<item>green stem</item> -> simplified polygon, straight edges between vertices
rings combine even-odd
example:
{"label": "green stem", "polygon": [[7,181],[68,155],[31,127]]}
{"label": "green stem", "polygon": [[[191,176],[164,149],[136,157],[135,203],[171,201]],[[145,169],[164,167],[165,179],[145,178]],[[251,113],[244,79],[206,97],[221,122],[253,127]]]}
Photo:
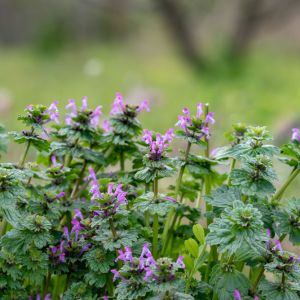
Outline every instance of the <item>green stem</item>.
{"label": "green stem", "polygon": [[300,172],[300,169],[295,169],[297,170],[293,170],[287,180],[283,185],[275,194],[272,199],[272,203],[275,203],[279,201],[282,197],[284,193],[288,187],[294,180]]}
{"label": "green stem", "polygon": [[114,240],[118,239],[117,238],[117,233],[113,223],[113,221],[110,217],[109,219],[109,223],[110,227],[113,237]]}
{"label": "green stem", "polygon": [[153,217],[153,236],[152,251],[154,258],[157,258],[158,248],[158,241],[159,223],[158,215],[156,212]]}
{"label": "green stem", "polygon": [[125,169],[125,162],[124,153],[122,150],[120,153],[120,171],[122,171],[122,173]]}
{"label": "green stem", "polygon": [[192,143],[188,142],[187,147],[185,153],[184,160],[184,164],[181,166],[176,183],[175,194],[175,196],[176,200],[177,200],[181,184],[183,175],[184,173],[185,168],[188,158],[189,153],[191,148],[191,144]]}
{"label": "green stem", "polygon": [[19,167],[23,168],[25,163],[26,158],[30,147],[31,143],[32,142],[28,141],[23,155],[21,160],[19,164]]}
{"label": "green stem", "polygon": [[51,280],[51,274],[49,271],[45,280],[45,284],[43,294],[44,298],[47,294],[49,289],[49,287]]}
{"label": "green stem", "polygon": [[279,237],[279,241],[282,242],[285,238],[287,235],[288,234],[283,234]]}
{"label": "green stem", "polygon": [[232,159],[231,161],[230,168],[228,176],[228,186],[231,186],[231,174],[235,167],[236,163],[236,159]]}
{"label": "green stem", "polygon": [[[162,236],[163,244],[163,249],[167,249],[168,248],[168,244],[167,243],[171,239],[167,237],[172,233],[173,229],[172,225],[173,223],[172,221],[175,217],[175,212],[173,208],[168,214],[165,224]],[[181,167],[179,171],[178,177],[176,181],[175,193],[175,197],[176,201],[177,201],[183,176],[185,168],[187,162],[191,147],[191,143],[189,142],[188,142],[184,158],[184,163]]]}
{"label": "green stem", "polygon": [[[66,160],[65,166],[68,167],[71,163],[73,158],[74,157],[70,154]],[[77,145],[79,141],[79,138],[77,138],[76,141],[75,141],[73,146],[71,147],[75,148]]]}
{"label": "green stem", "polygon": [[85,161],[84,160],[79,176],[71,193],[70,197],[71,199],[75,198],[75,196],[76,194],[83,177],[85,170],[87,166],[87,162]]}
{"label": "green stem", "polygon": [[285,283],[286,279],[285,281],[286,277],[285,279],[285,275],[286,274],[282,273],[281,286],[283,288],[285,288]]}
{"label": "green stem", "polygon": [[[156,212],[153,217],[153,238],[152,247],[152,251],[154,258],[157,258],[158,250],[158,242],[159,224],[159,220],[158,215]],[[154,199],[155,201],[158,195],[158,179],[156,178],[153,183]]]}
{"label": "green stem", "polygon": [[260,281],[262,279],[264,272],[265,271],[263,266],[261,266],[257,277],[256,278],[254,283],[252,289],[253,294],[255,294]]}

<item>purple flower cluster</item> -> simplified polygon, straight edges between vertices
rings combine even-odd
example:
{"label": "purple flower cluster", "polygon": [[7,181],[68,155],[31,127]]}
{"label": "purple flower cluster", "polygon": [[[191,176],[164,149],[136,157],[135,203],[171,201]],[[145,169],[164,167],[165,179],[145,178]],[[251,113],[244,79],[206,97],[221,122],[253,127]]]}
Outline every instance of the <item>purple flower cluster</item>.
{"label": "purple flower cluster", "polygon": [[149,145],[150,149],[149,156],[149,160],[153,160],[155,161],[159,160],[163,157],[163,153],[165,149],[169,146],[174,136],[172,128],[168,129],[164,136],[159,133],[157,133],[155,137],[149,130],[145,129],[144,132],[143,140]]}
{"label": "purple flower cluster", "polygon": [[103,216],[107,217],[116,213],[117,210],[121,204],[129,204],[126,198],[127,192],[122,190],[122,184],[119,184],[115,187],[114,183],[109,183],[107,189],[107,193],[101,193],[95,173],[91,166],[89,169],[89,175],[88,179],[91,181],[91,185],[90,192],[92,194],[91,201],[94,201],[101,198],[101,202],[100,209],[96,213]]}
{"label": "purple flower cluster", "polygon": [[121,113],[126,115],[128,112],[128,110],[132,110],[132,109],[136,112],[140,112],[145,110],[145,111],[149,112],[150,110],[147,100],[142,101],[139,105],[135,106],[134,107],[124,103],[122,94],[120,93],[116,93],[116,96],[114,101],[112,105],[112,108],[110,114],[112,115]]}
{"label": "purple flower cluster", "polygon": [[66,262],[66,258],[69,254],[74,253],[78,256],[80,256],[90,248],[92,244],[84,243],[85,235],[81,232],[84,227],[81,223],[84,219],[80,209],[75,209],[75,214],[71,222],[72,223],[72,227],[70,231],[66,225],[64,228],[63,238],[58,245],[50,248],[51,253],[50,258],[61,263]]}
{"label": "purple flower cluster", "polygon": [[84,114],[88,116],[88,120],[90,125],[95,128],[98,126],[100,117],[102,114],[102,108],[101,106],[97,106],[94,111],[92,111],[88,110],[87,105],[87,97],[83,97],[81,109],[78,109],[74,100],[70,99],[68,104],[65,108],[71,110],[71,112],[67,115],[65,120],[67,125],[71,125],[75,124],[76,125],[77,123],[75,119],[81,114]]}
{"label": "purple flower cluster", "polygon": [[296,142],[300,143],[300,129],[298,128],[293,128],[292,131],[292,135],[291,139],[294,141],[298,141]]}
{"label": "purple flower cluster", "polygon": [[50,119],[51,120],[57,123],[58,125],[59,121],[59,112],[57,107],[58,103],[58,101],[56,100],[52,102],[52,103],[49,107],[47,111],[48,114]]}
{"label": "purple flower cluster", "polygon": [[203,107],[203,103],[199,103],[198,105],[197,103],[197,111],[196,116],[192,117],[191,118],[190,112],[188,108],[184,108],[183,111],[184,115],[179,115],[178,120],[178,121],[175,126],[180,126],[180,128],[184,130],[184,131],[187,136],[196,138],[199,140],[204,136],[208,139],[210,136],[208,124],[214,124],[215,122],[214,117],[213,119],[214,113],[212,112],[207,112],[209,113],[205,116],[204,117]]}
{"label": "purple flower cluster", "polygon": [[267,229],[267,234],[269,238],[270,239],[266,242],[266,246],[267,250],[273,254],[275,254],[279,261],[289,266],[286,268],[292,268],[296,265],[300,263],[300,256],[298,257],[293,256],[283,250],[281,243],[279,240],[275,240],[274,243],[271,239],[271,233],[269,229]]}
{"label": "purple flower cluster", "polygon": [[59,112],[57,107],[58,103],[57,99],[50,104],[49,109],[39,108],[39,106],[28,105],[26,108],[27,109],[28,117],[33,120],[36,124],[44,125],[51,121],[53,121],[57,123],[59,123]]}
{"label": "purple flower cluster", "polygon": [[[142,274],[145,281],[153,280],[157,282],[165,282],[174,280],[176,278],[175,273],[180,269],[186,268],[185,267],[182,256],[179,256],[175,264],[168,258],[161,258],[156,261],[153,256],[150,250],[148,244],[144,244],[142,251],[139,258],[133,258],[131,247],[125,247],[124,250],[118,250],[119,255],[115,261],[122,260],[124,264],[128,264],[135,270],[137,269],[139,274]],[[111,271],[114,275],[113,280],[119,279],[127,281],[118,270],[112,269]]]}

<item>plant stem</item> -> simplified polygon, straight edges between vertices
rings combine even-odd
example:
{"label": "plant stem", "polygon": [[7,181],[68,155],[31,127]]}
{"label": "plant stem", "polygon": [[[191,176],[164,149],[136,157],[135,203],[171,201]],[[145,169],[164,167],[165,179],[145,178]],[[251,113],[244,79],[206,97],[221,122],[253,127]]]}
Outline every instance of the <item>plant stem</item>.
{"label": "plant stem", "polygon": [[114,240],[118,239],[117,238],[117,233],[115,228],[113,222],[112,218],[109,218],[109,223],[110,227],[113,237]]}
{"label": "plant stem", "polygon": [[84,174],[87,164],[88,163],[84,160],[81,171],[80,172],[79,176],[71,193],[70,197],[71,199],[75,198],[74,196],[76,195],[77,191],[82,180],[82,178]]}
{"label": "plant stem", "polygon": [[[158,248],[158,242],[159,224],[159,220],[158,215],[156,212],[153,216],[153,238],[152,247],[152,251],[154,258],[157,258]],[[158,180],[159,179],[155,178],[153,184],[154,199],[155,201],[158,195]]]}
{"label": "plant stem", "polygon": [[228,176],[228,181],[227,185],[230,186],[231,186],[231,177],[230,179],[231,174],[235,167],[236,161],[236,159],[232,159],[231,161],[230,168]]}
{"label": "plant stem", "polygon": [[288,178],[281,188],[276,192],[271,201],[272,203],[276,203],[276,202],[280,201],[284,193],[288,187],[290,185],[300,172],[300,169],[295,169],[297,170],[293,170]]}
{"label": "plant stem", "polygon": [[48,292],[49,287],[51,279],[51,274],[49,271],[45,280],[45,284],[43,294],[44,298]]}
{"label": "plant stem", "polygon": [[158,215],[156,212],[153,217],[153,236],[152,251],[154,258],[157,258],[158,248],[158,241],[159,223]]}
{"label": "plant stem", "polygon": [[175,196],[176,200],[177,200],[181,184],[183,175],[184,173],[185,168],[188,158],[189,153],[191,148],[191,144],[192,143],[188,142],[187,147],[185,153],[184,160],[184,164],[181,166],[176,183],[175,194]]}
{"label": "plant stem", "polygon": [[264,272],[265,271],[263,266],[261,266],[257,278],[256,278],[254,283],[252,289],[253,294],[255,294],[256,291],[260,281],[262,279]]}
{"label": "plant stem", "polygon": [[279,241],[282,242],[285,238],[287,235],[288,234],[283,234],[279,237]]}
{"label": "plant stem", "polygon": [[285,279],[285,275],[286,274],[282,273],[281,286],[283,289],[285,286],[285,281],[286,277]]}
{"label": "plant stem", "polygon": [[26,158],[30,147],[31,143],[32,142],[28,141],[23,155],[21,160],[19,164],[19,167],[23,168],[25,163]]}
{"label": "plant stem", "polygon": [[120,153],[120,171],[122,171],[122,173],[125,169],[125,162],[124,153],[122,150]]}
{"label": "plant stem", "polygon": [[[175,218],[175,212],[173,208],[168,214],[165,224],[162,236],[163,243],[163,247],[164,251],[167,249],[170,238],[168,237],[173,231],[172,223],[173,224],[175,223],[171,220]],[[185,153],[184,159],[184,163],[181,167],[176,181],[175,194],[175,198],[177,202],[183,175],[190,151],[191,147],[191,143],[189,142],[188,142]],[[182,198],[180,202],[182,202]]]}

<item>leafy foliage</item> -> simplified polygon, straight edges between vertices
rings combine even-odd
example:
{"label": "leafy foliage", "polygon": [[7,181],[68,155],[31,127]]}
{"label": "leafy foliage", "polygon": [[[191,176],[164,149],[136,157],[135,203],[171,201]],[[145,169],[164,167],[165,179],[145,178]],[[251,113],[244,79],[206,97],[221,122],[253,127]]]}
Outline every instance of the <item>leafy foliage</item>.
{"label": "leafy foliage", "polygon": [[[100,126],[101,107],[88,108],[87,99],[83,97],[81,107],[77,107],[74,100],[69,100],[65,122],[60,119],[56,100],[48,107],[30,104],[19,118],[26,127],[23,131],[6,134],[0,125],[0,153],[5,152],[9,135],[24,151],[19,163],[0,163],[0,300],[16,299],[89,300],[99,299],[136,300],[146,299],[173,300],[211,299],[216,300],[247,299],[297,300],[300,295],[300,262],[297,255],[284,250],[281,241],[288,238],[296,247],[300,242],[300,202],[299,197],[280,202],[286,190],[300,172],[300,129],[293,129],[291,141],[282,146],[280,155],[277,147],[271,144],[272,137],[265,127],[254,127],[239,123],[234,125],[232,131],[225,134],[231,144],[209,151],[214,119],[207,104],[198,103],[195,116],[185,107],[176,124],[180,129],[174,134],[171,128],[164,135],[144,129],[137,116],[144,110],[150,111],[146,100],[138,105],[125,104],[122,95],[117,93],[109,118]],[[277,179],[275,159],[292,167],[290,175],[276,192],[274,183]],[[174,136],[186,144],[176,157],[169,148]],[[28,153],[33,154],[32,147],[38,152],[37,159],[27,163]]]}

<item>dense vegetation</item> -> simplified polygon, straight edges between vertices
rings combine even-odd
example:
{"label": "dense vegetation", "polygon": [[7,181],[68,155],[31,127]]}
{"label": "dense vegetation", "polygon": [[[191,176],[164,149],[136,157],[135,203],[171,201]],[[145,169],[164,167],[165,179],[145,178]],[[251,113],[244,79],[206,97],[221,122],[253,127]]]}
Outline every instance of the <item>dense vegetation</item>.
{"label": "dense vegetation", "polygon": [[[168,129],[165,134],[155,133],[143,128],[137,117],[143,111],[149,111],[147,100],[135,105],[125,104],[121,94],[117,94],[108,120],[104,120],[100,127],[101,107],[89,110],[86,97],[79,108],[73,100],[69,100],[65,122],[61,117],[55,100],[49,107],[41,105],[29,105],[18,119],[27,127],[23,131],[6,133],[1,129],[0,150],[5,151],[9,135],[16,143],[24,145],[24,152],[19,163],[0,163],[1,248],[0,255],[0,299],[119,299],[221,299],[250,299],[295,300],[300,298],[300,261],[296,255],[283,249],[281,242],[286,239],[295,245],[300,244],[300,198],[284,199],[284,193],[300,172],[300,130],[294,127],[290,142],[278,148],[270,143],[272,137],[266,128],[235,124],[227,135],[230,145],[211,150],[210,142],[213,137],[214,116],[207,105],[199,103],[195,109],[195,114],[185,107],[176,124],[178,130]],[[274,186],[277,175],[272,165],[275,159],[291,167],[291,173],[279,189]],[[185,148],[177,157],[171,156],[170,145],[174,138],[184,140]],[[37,151],[36,162],[28,162],[28,154],[34,147]],[[174,178],[174,185],[166,186],[166,177]]]}

